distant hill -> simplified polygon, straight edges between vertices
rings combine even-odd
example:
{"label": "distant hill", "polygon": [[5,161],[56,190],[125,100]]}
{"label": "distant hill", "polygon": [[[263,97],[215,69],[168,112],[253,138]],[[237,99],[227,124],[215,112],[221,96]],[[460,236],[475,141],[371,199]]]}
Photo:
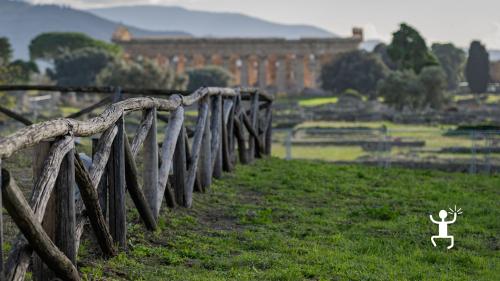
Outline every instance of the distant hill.
{"label": "distant hill", "polygon": [[[0,37],[8,37],[14,48],[14,57],[27,59],[29,57],[28,46],[31,40],[39,34],[45,32],[58,31],[63,32],[68,31],[85,33],[90,36],[101,40],[110,41],[113,32],[119,24],[109,20],[101,18],[88,12],[52,5],[33,5],[22,2],[17,2],[4,0],[0,0]],[[185,36],[189,34],[183,32],[155,31],[150,31],[143,29],[127,26],[132,33],[141,36],[154,36],[158,35],[181,36]]]}
{"label": "distant hill", "polygon": [[289,38],[312,37],[334,37],[335,35],[323,29],[307,25],[288,25],[275,23],[236,13],[221,13],[190,10],[178,7],[166,6],[122,6],[107,8],[88,10],[101,17],[116,21],[151,30],[160,30],[164,29],[175,30],[182,30],[196,36],[231,37],[280,37]]}

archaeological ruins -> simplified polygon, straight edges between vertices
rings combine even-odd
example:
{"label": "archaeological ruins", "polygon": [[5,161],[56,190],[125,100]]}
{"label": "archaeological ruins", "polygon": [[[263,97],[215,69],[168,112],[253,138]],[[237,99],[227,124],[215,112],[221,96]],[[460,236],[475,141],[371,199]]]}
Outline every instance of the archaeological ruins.
{"label": "archaeological ruins", "polygon": [[307,38],[292,40],[280,38],[228,38],[168,37],[135,38],[127,29],[120,27],[114,32],[112,41],[121,46],[129,57],[146,57],[155,59],[163,66],[173,68],[177,73],[181,73],[190,68],[197,68],[207,65],[217,65],[223,67],[233,75],[235,85],[248,86],[256,86],[269,92],[299,94],[306,88],[318,88],[320,71],[323,64],[329,61],[340,53],[357,49],[363,40],[363,31],[359,28],[353,28],[353,35],[349,38]]}

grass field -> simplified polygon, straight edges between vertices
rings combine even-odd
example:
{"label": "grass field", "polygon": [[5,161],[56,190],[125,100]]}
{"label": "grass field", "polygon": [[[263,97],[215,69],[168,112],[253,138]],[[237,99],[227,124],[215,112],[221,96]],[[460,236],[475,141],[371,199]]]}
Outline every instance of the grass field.
{"label": "grass field", "polygon": [[[499,253],[500,211],[498,207],[500,178],[496,176],[489,177],[396,169],[385,170],[358,166],[337,166],[319,162],[287,161],[274,159],[259,160],[255,165],[239,166],[234,174],[226,174],[221,182],[217,180],[208,194],[196,194],[193,210],[179,209],[163,212],[160,227],[155,233],[148,233],[141,224],[129,224],[128,251],[108,261],[95,260],[94,247],[88,240],[81,247],[79,263],[85,280],[489,280],[498,280],[500,257]],[[455,247],[449,251],[442,240],[435,249],[431,244],[430,237],[437,234],[437,227],[428,220],[431,212],[436,219],[438,211],[456,205],[465,211],[450,228],[450,234],[456,237]],[[131,221],[138,221],[136,212],[130,212]]]}
{"label": "grass field", "polygon": [[[447,155],[442,153],[437,152],[443,148],[452,147],[470,147],[473,143],[471,136],[466,133],[462,135],[448,135],[447,133],[454,130],[457,126],[443,125],[425,125],[399,124],[388,122],[365,122],[325,121],[308,121],[296,126],[295,129],[322,128],[340,128],[348,130],[352,130],[349,134],[341,135],[331,135],[321,138],[316,138],[308,136],[304,133],[301,135],[297,133],[297,139],[306,141],[323,140],[337,140],[341,139],[348,140],[383,140],[384,138],[411,141],[424,141],[426,146],[419,148],[413,148],[409,147],[403,148],[394,147],[388,155],[394,158],[399,157],[407,158],[409,157],[443,159],[452,159],[457,158],[464,159],[472,157],[471,153]],[[372,152],[365,151],[359,146],[338,146],[326,145],[310,146],[292,145],[292,158],[297,159],[309,159],[335,161],[353,161],[363,157],[375,157]],[[274,134],[273,138],[275,142],[273,146],[273,155],[277,157],[284,158],[286,154],[286,144],[287,132],[281,131]],[[358,128],[388,129],[385,137],[381,132],[377,135],[372,136],[368,136],[359,131],[355,131]],[[483,147],[488,143],[482,138],[474,140],[475,147]],[[500,135],[496,134],[489,137],[499,142]],[[500,160],[500,154],[492,154],[492,158]],[[484,155],[476,156],[482,159]]]}
{"label": "grass field", "polygon": [[[338,102],[338,97],[334,96],[326,97],[304,98],[299,100],[298,102],[300,106],[305,107],[312,107],[324,105],[329,104],[334,104]],[[494,94],[484,94],[481,96],[485,99],[482,101],[486,104],[495,104],[500,102],[500,95]],[[457,95],[453,96],[453,101],[456,102],[466,100],[470,100],[475,98],[476,95],[470,94],[468,95]],[[383,98],[379,98],[379,101],[383,102]]]}

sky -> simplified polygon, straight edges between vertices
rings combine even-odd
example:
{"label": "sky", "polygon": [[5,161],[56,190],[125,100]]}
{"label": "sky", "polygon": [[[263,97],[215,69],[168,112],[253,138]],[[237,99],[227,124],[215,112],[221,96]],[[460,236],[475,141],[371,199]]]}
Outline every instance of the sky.
{"label": "sky", "polygon": [[380,39],[384,41],[389,41],[392,34],[401,22],[406,22],[418,29],[428,42],[452,42],[461,47],[467,47],[472,40],[481,40],[491,49],[500,49],[500,0],[127,0],[123,1],[113,0],[26,0],[33,3],[50,3],[67,5],[77,8],[91,8],[121,5],[147,4],[162,5],[173,5],[192,9],[219,12],[238,12],[276,22],[295,24],[308,24],[320,27],[342,36],[351,36],[351,29],[355,26],[364,28],[365,39]]}

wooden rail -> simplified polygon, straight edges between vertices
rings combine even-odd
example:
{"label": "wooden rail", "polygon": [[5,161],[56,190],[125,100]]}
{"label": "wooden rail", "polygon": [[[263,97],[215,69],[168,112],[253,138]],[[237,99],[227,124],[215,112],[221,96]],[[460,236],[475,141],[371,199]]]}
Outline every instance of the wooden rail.
{"label": "wooden rail", "polygon": [[[223,171],[231,171],[238,160],[244,164],[252,162],[255,158],[271,154],[272,97],[252,88],[210,88],[204,87],[189,95],[170,94],[168,99],[145,97],[130,98],[108,105],[102,114],[85,121],[63,118],[30,125],[0,140],[0,161],[27,147],[34,147],[33,171],[36,178],[30,199],[26,200],[9,171],[1,169],[2,202],[20,231],[4,265],[3,252],[0,247],[0,268],[6,280],[23,280],[33,257],[33,276],[35,280],[47,280],[57,277],[63,280],[80,280],[76,265],[76,256],[85,224],[89,222],[104,258],[112,257],[127,247],[126,228],[127,214],[125,200],[127,190],[147,230],[155,230],[164,197],[168,206],[193,207],[193,192],[209,190],[212,177],[221,178]],[[93,137],[93,160],[89,169],[85,168],[74,144],[74,137]],[[124,127],[126,114],[142,110],[143,118],[130,142]],[[198,103],[198,115],[191,141],[186,131],[184,108]],[[169,112],[164,138],[161,143],[157,138],[157,116],[160,111]],[[71,91],[115,92],[113,100],[117,101],[116,88],[84,88],[71,88]],[[136,161],[141,145],[143,161],[142,184]],[[83,111],[88,113],[102,105],[111,102],[107,99]],[[60,88],[39,86],[28,89],[63,90]],[[29,87],[4,87],[0,90],[25,90]],[[74,189],[77,184],[81,195],[76,199]],[[0,242],[4,238],[0,223]],[[137,94],[150,92],[136,89]],[[26,125],[30,120],[23,120]]]}

